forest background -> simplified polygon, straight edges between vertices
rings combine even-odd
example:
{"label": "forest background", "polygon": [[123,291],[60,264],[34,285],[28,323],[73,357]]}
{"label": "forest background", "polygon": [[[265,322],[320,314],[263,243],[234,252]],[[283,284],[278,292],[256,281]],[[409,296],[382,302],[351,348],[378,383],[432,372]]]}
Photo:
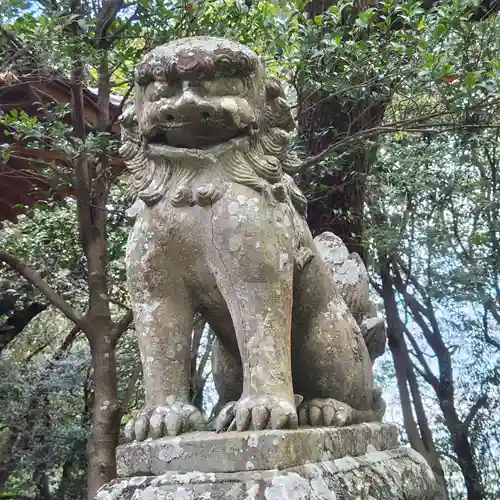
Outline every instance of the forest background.
{"label": "forest background", "polygon": [[[114,167],[120,140],[114,129],[123,106],[132,96],[133,67],[145,51],[177,37],[196,35],[225,36],[249,45],[262,56],[270,72],[285,80],[299,127],[293,144],[303,161],[296,180],[309,199],[309,223],[315,235],[327,229],[339,235],[368,264],[375,300],[388,326],[388,350],[376,363],[377,378],[389,400],[388,419],[400,424],[402,439],[425,457],[436,474],[442,498],[475,500],[500,499],[500,236],[499,213],[500,23],[498,2],[487,0],[402,1],[260,0],[164,0],[1,0],[0,75],[12,87],[20,78],[64,80],[70,88],[71,104],[39,102],[36,117],[12,108],[1,112],[0,162],[16,157],[11,138],[37,148],[64,153],[65,163],[37,162],[28,167],[54,180],[67,196],[59,198],[48,196],[0,231],[0,499],[92,500],[98,488],[116,475],[114,450],[124,425],[143,400],[141,370],[125,283],[124,249],[130,224],[125,216],[127,174]],[[211,330],[198,317],[193,322],[192,400],[208,414],[216,401],[210,371]],[[91,88],[99,107],[96,121],[88,124],[84,115],[84,93]]]}

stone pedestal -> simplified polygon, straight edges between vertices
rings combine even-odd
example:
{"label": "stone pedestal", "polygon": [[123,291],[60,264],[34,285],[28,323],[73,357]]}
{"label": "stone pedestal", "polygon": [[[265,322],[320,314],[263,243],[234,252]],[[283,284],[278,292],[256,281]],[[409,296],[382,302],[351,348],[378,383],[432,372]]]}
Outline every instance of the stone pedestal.
{"label": "stone pedestal", "polygon": [[118,478],[100,490],[95,500],[337,500],[387,500],[391,499],[410,500],[430,500],[435,498],[435,483],[431,469],[421,456],[409,448],[399,446],[395,427],[387,424],[361,424],[343,428],[304,428],[294,431],[231,432],[220,434],[208,432],[193,433],[174,438],[166,438],[119,446],[117,450]]}

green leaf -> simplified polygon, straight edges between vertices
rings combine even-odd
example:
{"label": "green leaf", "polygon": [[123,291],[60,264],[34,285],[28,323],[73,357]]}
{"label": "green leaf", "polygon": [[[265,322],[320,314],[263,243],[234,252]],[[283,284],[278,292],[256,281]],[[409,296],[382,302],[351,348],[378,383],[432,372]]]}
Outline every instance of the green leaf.
{"label": "green leaf", "polygon": [[474,86],[476,82],[476,74],[474,71],[470,71],[466,73],[464,80],[464,84],[467,90],[470,91]]}

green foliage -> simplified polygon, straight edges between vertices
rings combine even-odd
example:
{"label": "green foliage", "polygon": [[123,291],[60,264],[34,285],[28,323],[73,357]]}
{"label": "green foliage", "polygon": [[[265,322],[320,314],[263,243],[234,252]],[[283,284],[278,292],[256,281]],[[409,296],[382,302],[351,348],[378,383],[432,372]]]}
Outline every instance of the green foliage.
{"label": "green foliage", "polygon": [[[367,179],[370,229],[364,236],[373,257],[374,279],[377,284],[379,252],[386,252],[403,260],[412,276],[422,285],[424,296],[409,282],[408,293],[436,311],[440,333],[452,357],[455,394],[454,403],[462,420],[481,396],[486,395],[488,403],[476,415],[478,426],[471,429],[478,468],[483,471],[488,498],[496,498],[498,491],[495,481],[487,481],[497,473],[498,423],[492,413],[498,393],[500,331],[498,319],[499,293],[497,246],[498,228],[497,152],[500,80],[498,70],[500,49],[498,36],[499,20],[495,15],[482,22],[470,22],[473,10],[471,2],[438,2],[430,9],[417,2],[388,2],[371,3],[371,8],[357,14],[351,2],[336,2],[322,14],[299,21],[300,59],[295,63],[299,88],[306,89],[303,113],[319,143],[330,145],[330,154],[303,177],[310,199],[317,200],[335,196],[337,184],[331,187],[329,179],[334,178],[352,193]],[[446,426],[434,392],[421,378],[421,387],[430,409],[428,417],[442,452],[448,456],[456,454],[450,443],[450,428]],[[398,298],[402,317],[435,375],[440,375],[436,355],[415,320],[405,298],[399,294]],[[361,216],[348,205],[332,212],[332,217],[351,219]],[[455,499],[460,497],[463,484],[455,479],[450,482],[450,492]],[[321,102],[319,116],[307,118],[311,101]],[[448,461],[447,470],[454,476],[460,475],[455,462]],[[416,368],[424,370],[408,338]],[[359,172],[353,170],[360,155],[363,159]],[[378,111],[384,113],[380,125],[374,117]]]}
{"label": "green foliage", "polygon": [[[498,216],[499,204],[497,180],[498,160],[498,132],[487,131],[471,134],[445,134],[426,139],[411,137],[384,141],[370,179],[372,195],[387,222],[372,227],[369,236],[374,250],[384,248],[404,261],[413,279],[417,280],[424,291],[424,295],[410,283],[409,292],[427,305],[432,304],[444,342],[452,357],[457,410],[463,420],[478,399],[485,395],[487,401],[473,422],[471,436],[478,466],[483,474],[488,498],[496,498],[498,491],[496,483],[486,479],[498,473],[496,452],[500,430],[495,416],[498,411],[498,389],[500,382],[500,324],[494,315],[498,307],[499,267],[497,247],[500,227]],[[399,295],[402,315],[432,371],[439,377],[439,367],[433,360],[435,354],[425,337],[405,299]],[[423,392],[437,412],[428,412],[440,447],[447,457],[454,454],[433,390],[424,386]],[[423,366],[412,348],[414,364],[423,372]],[[456,464],[448,462],[450,475],[457,474]],[[375,275],[378,262],[375,258]],[[459,499],[459,487],[456,494]]]}
{"label": "green foliage", "polygon": [[33,482],[33,472],[46,464],[46,471],[53,488],[67,488],[61,478],[64,473],[78,491],[78,495],[72,495],[68,492],[60,498],[83,498],[85,485],[84,479],[85,449],[88,431],[89,417],[85,402],[88,397],[88,380],[90,361],[87,344],[79,339],[71,345],[71,352],[66,352],[60,359],[54,360],[54,356],[70,328],[69,322],[51,309],[36,318],[24,332],[22,341],[14,343],[7,354],[0,357],[0,388],[2,411],[0,418],[1,438],[3,443],[11,435],[17,436],[16,442],[3,464],[6,468],[14,467],[16,474],[10,476],[5,488],[10,494],[36,492]]}

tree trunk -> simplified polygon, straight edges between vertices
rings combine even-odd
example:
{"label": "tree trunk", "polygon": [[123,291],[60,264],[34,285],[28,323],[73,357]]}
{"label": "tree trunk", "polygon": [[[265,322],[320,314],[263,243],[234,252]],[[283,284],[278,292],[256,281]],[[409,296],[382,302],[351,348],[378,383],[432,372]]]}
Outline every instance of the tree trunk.
{"label": "tree trunk", "polygon": [[[120,411],[117,395],[116,364],[115,353],[116,336],[112,334],[112,322],[108,296],[106,239],[107,223],[106,203],[109,189],[108,174],[109,158],[105,155],[101,156],[97,164],[92,164],[83,152],[75,165],[75,176],[74,181],[81,241],[87,261],[89,296],[89,308],[87,316],[90,329],[86,334],[91,348],[95,386],[94,403],[92,411],[92,425],[87,450],[88,473],[87,478],[87,493],[89,500],[93,500],[99,488],[116,477],[115,449],[118,443]],[[73,120],[75,135],[83,140],[85,136],[85,121],[83,103],[83,66],[78,54],[75,54],[72,82]],[[100,55],[98,74],[98,99],[99,109],[97,119],[97,127],[99,131],[106,132],[109,122],[109,73],[107,53],[104,49]]]}
{"label": "tree trunk", "polygon": [[50,491],[49,483],[48,478],[43,467],[38,467],[35,471],[33,479],[38,491],[36,495],[35,500],[52,500],[52,495]]}
{"label": "tree trunk", "polygon": [[[300,187],[309,195],[308,222],[314,235],[329,230],[339,236],[351,252],[356,252],[366,261],[366,250],[363,243],[364,225],[364,211],[367,176],[375,158],[376,149],[363,145],[349,151],[340,161],[336,161],[335,167],[320,175],[310,170],[301,174]],[[333,130],[337,135],[348,136],[365,129],[376,127],[381,124],[390,97],[384,97],[377,100],[367,100],[355,102],[330,95],[322,91],[312,91],[306,82],[302,81],[297,91],[299,104],[298,115],[299,133],[305,144],[308,153],[313,156],[322,152],[330,145],[334,137]],[[306,6],[305,10],[311,18],[321,14],[333,4],[332,0],[312,0]],[[326,191],[308,192],[312,180],[325,187]],[[359,10],[366,8],[357,2],[355,6]],[[318,75],[322,69],[316,68]]]}
{"label": "tree trunk", "polygon": [[445,424],[450,433],[452,445],[454,451],[457,458],[457,462],[463,475],[466,487],[468,500],[485,500],[486,496],[482,482],[481,475],[477,467],[472,447],[469,440],[469,430],[459,418],[455,408],[454,399],[449,397],[448,391],[444,390],[438,396],[440,406],[444,416]]}
{"label": "tree trunk", "polygon": [[101,334],[102,338],[91,345],[95,387],[91,430],[87,448],[87,459],[88,467],[87,490],[88,499],[93,500],[99,488],[116,477],[116,470],[115,449],[118,444],[120,421],[120,411],[117,394],[115,347],[108,332]]}
{"label": "tree trunk", "polygon": [[[439,453],[436,448],[423,406],[417,380],[405,340],[389,269],[385,255],[381,251],[380,256],[380,274],[382,282],[382,296],[386,313],[388,342],[393,359],[403,415],[404,424],[410,445],[424,457],[433,471],[439,490],[435,499],[448,500],[448,494],[445,476],[440,461]],[[408,386],[410,387],[418,423],[415,421],[412,408],[412,402]]]}
{"label": "tree trunk", "polygon": [[[481,500],[485,499],[485,494],[480,471],[477,468],[473,451],[469,439],[469,426],[477,410],[481,407],[482,403],[475,408],[471,408],[470,416],[462,422],[456,410],[453,368],[450,350],[446,344],[437,319],[431,297],[425,288],[402,260],[396,257],[392,259],[393,283],[405,302],[406,306],[425,337],[426,341],[433,351],[438,362],[439,372],[439,379],[434,376],[428,380],[436,395],[444,418],[444,422],[450,435],[453,448],[457,458],[457,462],[463,475],[467,490],[468,500]],[[413,286],[420,299],[408,292],[408,283]]]}

